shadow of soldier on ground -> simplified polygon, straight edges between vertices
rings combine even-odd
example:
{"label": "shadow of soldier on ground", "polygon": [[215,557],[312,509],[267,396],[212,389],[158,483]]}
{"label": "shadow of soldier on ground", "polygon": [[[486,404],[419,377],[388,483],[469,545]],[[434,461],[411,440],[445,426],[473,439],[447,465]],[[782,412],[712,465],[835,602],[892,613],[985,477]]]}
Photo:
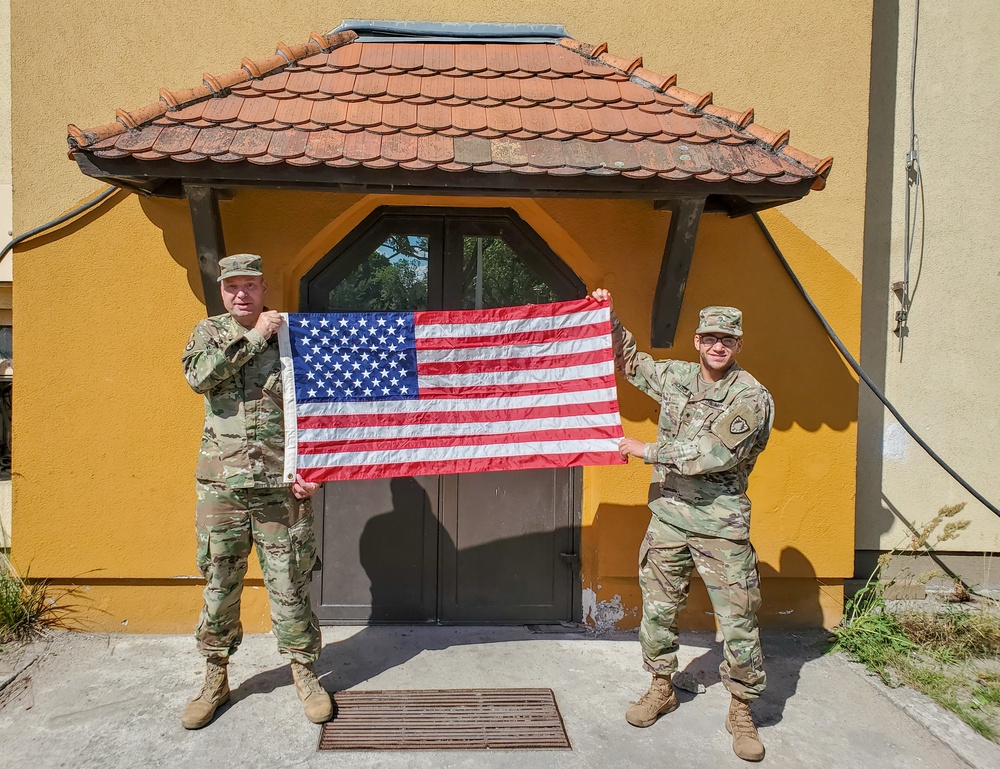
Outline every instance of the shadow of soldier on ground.
{"label": "shadow of soldier on ground", "polygon": [[[760,634],[767,682],[765,693],[752,706],[758,726],[771,726],[782,721],[786,703],[796,692],[801,670],[806,663],[823,655],[829,647],[827,631],[822,630],[823,612],[818,596],[822,587],[816,580],[815,571],[806,556],[796,548],[788,547],[782,551],[778,569],[763,563],[759,564],[763,604],[757,616],[764,626]],[[712,639],[704,651],[674,676],[680,702],[691,701],[697,694],[712,686],[721,686],[719,667],[723,660],[723,643]],[[797,641],[791,646],[795,651],[778,656],[768,656],[769,636],[778,635],[791,636]],[[697,595],[694,602],[696,611],[705,608]]]}

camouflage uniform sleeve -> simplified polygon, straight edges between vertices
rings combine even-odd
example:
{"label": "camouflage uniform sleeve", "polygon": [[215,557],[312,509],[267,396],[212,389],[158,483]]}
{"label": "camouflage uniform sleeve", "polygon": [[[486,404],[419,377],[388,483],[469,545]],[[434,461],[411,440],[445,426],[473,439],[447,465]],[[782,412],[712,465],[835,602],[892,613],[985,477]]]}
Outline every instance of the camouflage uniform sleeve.
{"label": "camouflage uniform sleeve", "polygon": [[689,476],[726,471],[743,462],[749,455],[759,453],[764,447],[769,437],[773,422],[773,402],[769,393],[761,388],[754,392],[738,398],[706,429],[702,429],[693,440],[683,441],[670,440],[647,444],[644,454],[645,462],[665,465],[669,470],[685,476]]}
{"label": "camouflage uniform sleeve", "polygon": [[616,314],[612,312],[612,337],[616,369],[624,374],[629,382],[658,402],[662,399],[662,376],[670,362],[664,361],[655,361],[649,354],[637,351],[637,345],[631,333],[622,326]]}
{"label": "camouflage uniform sleeve", "polygon": [[227,332],[217,335],[211,333],[210,326],[205,322],[200,322],[196,326],[182,356],[185,378],[192,389],[199,394],[204,394],[225,380],[234,376],[244,364],[267,347],[267,340],[255,329],[245,330],[241,328],[233,335]]}

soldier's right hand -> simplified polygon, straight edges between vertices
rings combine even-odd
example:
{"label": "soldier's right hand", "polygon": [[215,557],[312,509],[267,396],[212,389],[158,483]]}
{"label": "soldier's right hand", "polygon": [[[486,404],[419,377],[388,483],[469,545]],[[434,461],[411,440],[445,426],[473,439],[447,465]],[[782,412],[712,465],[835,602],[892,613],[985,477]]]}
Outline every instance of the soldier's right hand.
{"label": "soldier's right hand", "polygon": [[254,327],[265,339],[269,339],[280,327],[283,321],[282,316],[277,311],[269,310],[261,313]]}
{"label": "soldier's right hand", "polygon": [[611,294],[607,289],[602,288],[598,288],[593,291],[591,295],[595,300],[603,302],[603,301],[607,301],[611,310],[614,310]]}

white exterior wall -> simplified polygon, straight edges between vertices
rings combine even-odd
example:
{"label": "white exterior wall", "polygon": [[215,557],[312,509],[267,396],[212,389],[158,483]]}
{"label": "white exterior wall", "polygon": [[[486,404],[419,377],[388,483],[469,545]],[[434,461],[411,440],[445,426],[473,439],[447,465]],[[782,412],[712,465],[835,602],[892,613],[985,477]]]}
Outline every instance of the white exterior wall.
{"label": "white exterior wall", "polygon": [[[997,298],[1000,293],[1000,190],[993,169],[1000,104],[1000,4],[993,0],[923,2],[920,6],[915,95],[915,121],[923,180],[910,270],[912,303],[902,354],[892,331],[900,304],[889,287],[903,278],[906,163],[910,131],[910,85],[914,0],[900,0],[896,26],[895,64],[893,68],[891,11],[876,11],[873,52],[872,125],[866,218],[862,364],[920,436],[986,498],[1000,506],[1000,474],[997,467],[1000,414],[995,387],[1000,379]],[[907,540],[911,527],[920,528],[944,505],[968,502],[961,516],[972,523],[959,539],[941,546],[941,550],[1000,553],[1000,519],[977,502],[928,457],[862,385],[859,424],[857,549],[891,550]]]}

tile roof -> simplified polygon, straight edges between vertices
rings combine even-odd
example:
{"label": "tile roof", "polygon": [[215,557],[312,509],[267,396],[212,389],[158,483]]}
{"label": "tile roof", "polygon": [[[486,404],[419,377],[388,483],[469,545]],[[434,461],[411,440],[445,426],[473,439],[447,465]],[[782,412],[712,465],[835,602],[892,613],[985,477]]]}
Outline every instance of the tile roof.
{"label": "tile roof", "polygon": [[565,37],[556,43],[454,42],[360,42],[353,30],[313,35],[307,43],[295,46],[279,45],[273,57],[243,60],[241,68],[221,75],[205,75],[202,85],[178,91],[161,90],[159,100],[134,111],[118,110],[116,122],[86,130],[69,125],[70,157],[85,155],[96,161],[128,160],[200,164],[347,168],[437,170],[462,174],[532,174],[564,177],[590,175],[676,181],[739,182],[749,186],[766,182],[822,189],[833,158],[819,159],[788,145],[789,131],[772,131],[753,122],[753,109],[739,112],[713,104],[711,94],[697,94],[676,85],[676,78],[645,69],[641,60],[609,54],[606,44],[591,45]]}

